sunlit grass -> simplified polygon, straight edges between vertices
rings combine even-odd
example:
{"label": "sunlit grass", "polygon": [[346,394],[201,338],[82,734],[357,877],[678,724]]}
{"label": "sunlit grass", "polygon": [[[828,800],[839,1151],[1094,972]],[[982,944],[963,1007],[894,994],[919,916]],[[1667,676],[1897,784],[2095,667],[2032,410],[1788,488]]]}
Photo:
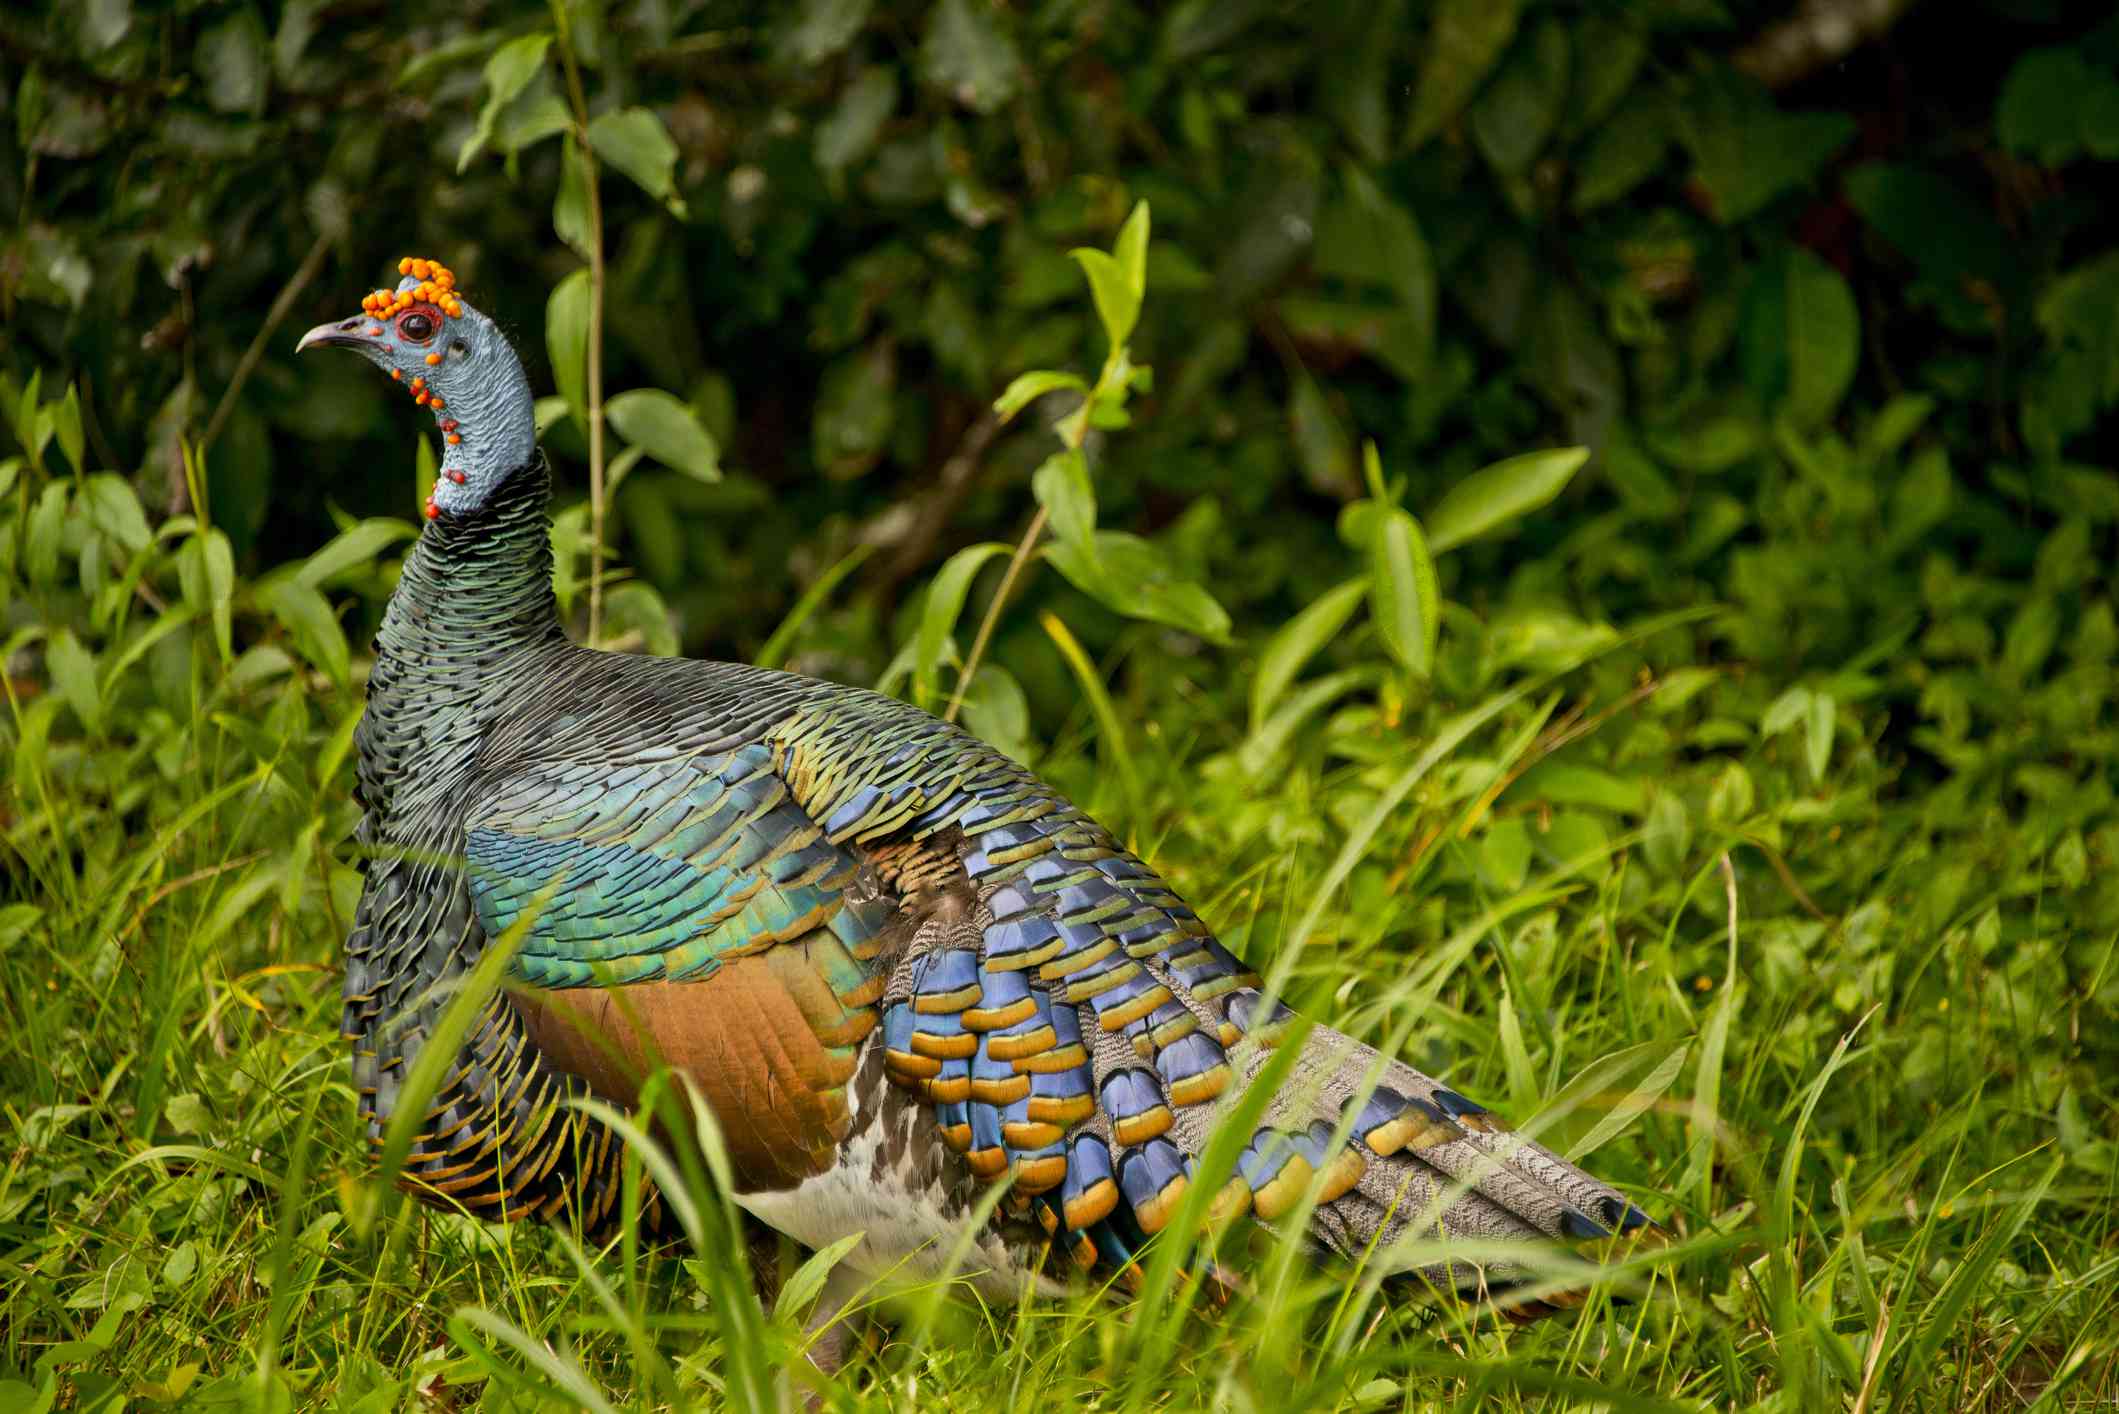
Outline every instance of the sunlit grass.
{"label": "sunlit grass", "polygon": [[[1231,1231],[1219,1259],[1244,1277],[1222,1306],[1172,1245],[1150,1252],[1147,1300],[1128,1305],[1093,1291],[1011,1307],[938,1281],[864,1291],[849,1365],[820,1391],[831,1407],[1379,1408],[1480,1407],[2097,1408],[2119,1387],[2119,1228],[2098,1087],[2064,1036],[2101,1014],[2112,948],[2076,936],[2064,908],[1971,889],[1935,925],[1889,924],[1897,964],[1854,988],[1834,958],[1874,952],[1858,879],[1894,879],[1900,919],[1917,919],[1918,867],[1876,796],[1839,827],[1802,825],[1799,791],[1739,816],[1620,814],[1599,842],[1558,840],[1538,769],[1568,762],[1678,793],[1703,769],[1679,758],[1622,764],[1609,738],[1655,709],[1631,691],[1617,661],[1392,723],[1362,708],[1315,720],[1247,767],[1239,702],[1201,663],[1080,709],[1039,768],[1118,822],[1294,1004],[1450,1077],[1612,1179],[1671,1227],[1677,1245],[1632,1259],[1574,1315],[1525,1327],[1309,1263],[1293,1246]],[[0,1187],[0,1407],[85,1409],[185,1401],[265,1408],[747,1408],[792,1398],[824,1265],[744,1239],[703,1155],[636,1146],[688,1238],[660,1245],[633,1232],[599,1247],[563,1228],[490,1226],[411,1204],[374,1180],[360,1145],[338,1024],[336,952],[353,897],[343,744],[355,699],[302,672],[260,670],[202,692],[174,772],[119,739],[51,745],[16,708],[15,904],[0,916],[0,1053],[10,1137]],[[1988,914],[2005,903],[2019,949],[2070,948],[2090,969],[1972,972]],[[1494,822],[1519,822],[1535,849],[1519,862]],[[1764,849],[1815,887],[1798,901]],[[1873,786],[1874,765],[1855,758],[1847,789]],[[1126,758],[1127,790],[1096,764]],[[751,1266],[777,1269],[761,1303]]]}

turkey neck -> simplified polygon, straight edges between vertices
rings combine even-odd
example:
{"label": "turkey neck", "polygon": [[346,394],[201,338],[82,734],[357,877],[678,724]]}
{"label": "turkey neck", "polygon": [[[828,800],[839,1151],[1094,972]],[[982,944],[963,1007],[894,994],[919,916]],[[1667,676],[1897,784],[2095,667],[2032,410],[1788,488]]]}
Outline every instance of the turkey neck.
{"label": "turkey neck", "polygon": [[483,506],[430,520],[409,557],[384,614],[358,742],[362,799],[370,811],[387,820],[452,785],[475,763],[480,735],[502,711],[520,702],[532,659],[565,643],[554,599],[549,521],[550,473],[540,456],[505,476]]}

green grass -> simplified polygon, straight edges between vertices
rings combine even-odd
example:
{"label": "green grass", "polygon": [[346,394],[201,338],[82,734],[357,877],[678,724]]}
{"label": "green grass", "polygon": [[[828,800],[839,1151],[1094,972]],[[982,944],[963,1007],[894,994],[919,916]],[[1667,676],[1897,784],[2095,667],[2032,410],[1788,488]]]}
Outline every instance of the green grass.
{"label": "green grass", "polygon": [[[2119,1222],[2114,1219],[2114,934],[2098,927],[2109,839],[2070,831],[2058,806],[1965,808],[1949,776],[1917,776],[1876,714],[1840,708],[1823,744],[1765,721],[1783,685],[1716,667],[1714,629],[1696,618],[1517,651],[1523,625],[1451,622],[1460,691],[1408,696],[1383,673],[1314,696],[1294,724],[1245,721],[1252,666],[1239,654],[1173,655],[1144,627],[1094,671],[1113,700],[1075,709],[1036,764],[1124,833],[1303,1010],[1390,1047],[1520,1121],[1559,1103],[1540,1136],[1626,1188],[1680,1236],[1569,1317],[1521,1328],[1439,1304],[1393,1303],[1370,1283],[1310,1267],[1265,1239],[1223,1257],[1251,1280],[1220,1310],[1167,1261],[1149,1272],[1171,1295],[1130,1308],[1095,1295],[996,1309],[949,1285],[890,1292],[826,1400],[835,1408],[1432,1408],[1483,1396],[1483,1408],[2105,1408],[2119,1391]],[[337,950],[354,897],[347,747],[359,692],[299,626],[273,628],[265,593],[238,586],[231,659],[184,605],[97,612],[93,672],[10,683],[10,904],[0,915],[0,1407],[724,1408],[767,1400],[821,1271],[808,1267],[757,1307],[727,1209],[694,1182],[696,1244],[593,1248],[548,1227],[497,1228],[415,1206],[375,1183],[357,1138],[338,1020]]]}

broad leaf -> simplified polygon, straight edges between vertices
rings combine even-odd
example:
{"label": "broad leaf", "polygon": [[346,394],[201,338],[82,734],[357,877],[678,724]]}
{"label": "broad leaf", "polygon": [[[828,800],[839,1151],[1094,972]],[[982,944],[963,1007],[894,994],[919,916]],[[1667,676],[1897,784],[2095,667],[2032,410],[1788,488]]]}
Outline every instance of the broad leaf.
{"label": "broad leaf", "polygon": [[895,70],[886,64],[867,67],[845,90],[833,112],[816,126],[812,150],[818,167],[837,175],[873,149],[899,98],[898,82]]}
{"label": "broad leaf", "polygon": [[938,672],[946,644],[956,624],[977,573],[993,558],[1011,553],[1013,546],[988,541],[961,549],[945,563],[930,585],[917,631],[913,673],[916,701],[926,705],[936,698]]}
{"label": "broad leaf", "polygon": [[1432,553],[1441,554],[1550,502],[1589,458],[1587,447],[1567,447],[1525,454],[1490,465],[1453,486],[1426,519],[1428,546]]}
{"label": "broad leaf", "polygon": [[579,268],[562,279],[548,298],[546,340],[555,383],[578,423],[587,427],[586,399],[588,320],[591,289],[588,270]]}
{"label": "broad leaf", "polygon": [[678,150],[659,117],[647,108],[632,107],[602,114],[589,123],[588,138],[597,155],[628,176],[646,192],[681,215],[685,207],[675,194],[673,176]]}
{"label": "broad leaf", "polygon": [[1113,350],[1125,343],[1136,324],[1142,300],[1143,289],[1131,281],[1121,263],[1108,252],[1084,247],[1069,252],[1087,276],[1100,321]]}
{"label": "broad leaf", "polygon": [[1093,485],[1083,454],[1079,450],[1068,448],[1052,454],[1033,474],[1033,491],[1040,505],[1046,510],[1055,532],[1063,542],[1088,548],[1093,555],[1091,539],[1096,523],[1096,507]]}
{"label": "broad leaf", "polygon": [[1070,582],[1108,608],[1127,617],[1168,624],[1218,644],[1229,641],[1229,616],[1203,587],[1182,575],[1168,555],[1140,537],[1121,532],[1098,531],[1087,544],[1052,543],[1044,553]]}
{"label": "broad leaf", "polygon": [[1028,698],[1014,676],[995,663],[980,663],[964,690],[961,716],[966,727],[983,740],[1022,762],[1032,755]]}
{"label": "broad leaf", "polygon": [[1368,578],[1358,577],[1342,583],[1317,598],[1279,628],[1261,649],[1250,695],[1250,723],[1253,734],[1259,731],[1303,666],[1337,636],[1368,593]]}
{"label": "broad leaf", "polygon": [[1514,36],[1521,0],[1438,0],[1421,60],[1409,139],[1415,147],[1442,130],[1477,90]]}
{"label": "broad leaf", "polygon": [[704,483],[720,480],[718,447],[693,408],[663,389],[640,389],[619,394],[605,402],[605,413],[612,427],[629,442],[641,447],[662,464]]}
{"label": "broad leaf", "polygon": [[1837,271],[1804,249],[1791,249],[1758,271],[1746,296],[1742,327],[1742,348],[1749,385],[1766,398],[1797,428],[1808,428],[1831,417],[1853,378],[1860,354],[1860,321],[1853,294]]}
{"label": "broad leaf", "polygon": [[1137,202],[1117,237],[1112,253],[1124,277],[1135,291],[1144,292],[1146,284],[1146,263],[1150,232],[1150,215],[1148,203],[1144,200]]}
{"label": "broad leaf", "polygon": [[371,567],[379,555],[395,543],[416,536],[416,529],[405,521],[389,518],[370,518],[356,523],[309,557],[295,572],[295,582],[314,589],[323,587],[348,570]]}
{"label": "broad leaf", "polygon": [[261,595],[266,607],[288,632],[298,651],[333,682],[343,687],[349,681],[350,653],[344,632],[324,595],[289,576],[265,587]]}
{"label": "broad leaf", "polygon": [[61,627],[54,631],[46,643],[45,666],[53,686],[72,709],[88,732],[95,733],[101,729],[103,703],[97,681],[94,658],[69,628]]}
{"label": "broad leaf", "polygon": [[1376,627],[1390,653],[1407,671],[1423,681],[1432,674],[1441,610],[1439,587],[1432,559],[1413,515],[1392,505],[1375,516],[1371,544],[1370,608]]}
{"label": "broad leaf", "polygon": [[545,54],[554,39],[550,32],[538,32],[517,38],[497,49],[484,66],[484,80],[487,96],[473,131],[458,150],[457,172],[463,172],[477,154],[492,138],[502,110],[519,95],[542,68]]}
{"label": "broad leaf", "polygon": [[1033,401],[1053,391],[1072,390],[1086,393],[1089,387],[1083,379],[1073,374],[1055,370],[1035,370],[1017,376],[994,402],[994,410],[1004,424],[1011,420]]}
{"label": "broad leaf", "polygon": [[954,101],[980,114],[991,114],[1013,97],[1021,85],[1022,63],[1014,43],[1001,27],[995,8],[979,0],[943,0],[930,11],[927,30],[920,52],[921,75],[926,82],[948,94]]}

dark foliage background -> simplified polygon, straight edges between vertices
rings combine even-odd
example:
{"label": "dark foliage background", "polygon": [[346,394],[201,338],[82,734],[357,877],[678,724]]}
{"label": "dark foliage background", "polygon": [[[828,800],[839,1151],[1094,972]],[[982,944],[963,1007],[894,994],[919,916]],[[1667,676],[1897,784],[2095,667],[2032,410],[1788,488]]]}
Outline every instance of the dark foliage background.
{"label": "dark foliage background", "polygon": [[[681,216],[612,181],[612,388],[652,383],[687,395],[723,440],[730,479],[713,491],[646,474],[621,502],[618,547],[679,609],[687,648],[740,655],[774,625],[805,573],[859,536],[890,548],[861,578],[888,592],[955,543],[1017,525],[1039,436],[985,440],[981,412],[1012,373],[1099,356],[1066,249],[1107,239],[1136,197],[1157,213],[1151,313],[1136,343],[1161,380],[1141,423],[1096,472],[1109,520],[1166,528],[1186,514],[1240,614],[1279,616],[1338,575],[1333,514],[1359,491],[1355,439],[1373,437],[1422,504],[1477,464],[1542,440],[1587,440],[1602,453],[1565,508],[1516,541],[1460,560],[1465,599],[1547,589],[1607,613],[1718,594],[1748,607],[1742,653],[1834,666],[1889,627],[1932,551],[1967,573],[2019,580],[2064,509],[2106,528],[2119,508],[2096,423],[2119,389],[2119,259],[2109,243],[2119,138],[2119,28],[2084,4],[1918,6],[1880,41],[1775,95],[1730,63],[1781,7],[1705,0],[1569,5],[1499,3],[898,5],[822,0],[796,6],[646,3],[574,8],[594,109],[651,106],[676,142]],[[138,471],[150,504],[173,499],[177,437],[209,427],[216,520],[251,567],[306,553],[331,533],[327,512],[406,513],[409,428],[363,369],[292,360],[291,333],[347,307],[404,251],[444,257],[539,363],[545,291],[580,260],[551,233],[559,146],[456,164],[480,111],[482,61],[512,34],[550,25],[544,5],[99,4],[11,10],[0,24],[0,70],[19,143],[0,162],[0,204],[15,212],[0,278],[10,373],[78,380],[98,457]],[[1851,438],[1908,397],[1933,400],[1917,435],[1946,468],[1809,466],[1780,433]],[[274,301],[319,241],[324,257],[246,379],[238,369]],[[549,75],[509,109],[529,136]],[[978,452],[970,476],[941,475],[958,449]]]}

